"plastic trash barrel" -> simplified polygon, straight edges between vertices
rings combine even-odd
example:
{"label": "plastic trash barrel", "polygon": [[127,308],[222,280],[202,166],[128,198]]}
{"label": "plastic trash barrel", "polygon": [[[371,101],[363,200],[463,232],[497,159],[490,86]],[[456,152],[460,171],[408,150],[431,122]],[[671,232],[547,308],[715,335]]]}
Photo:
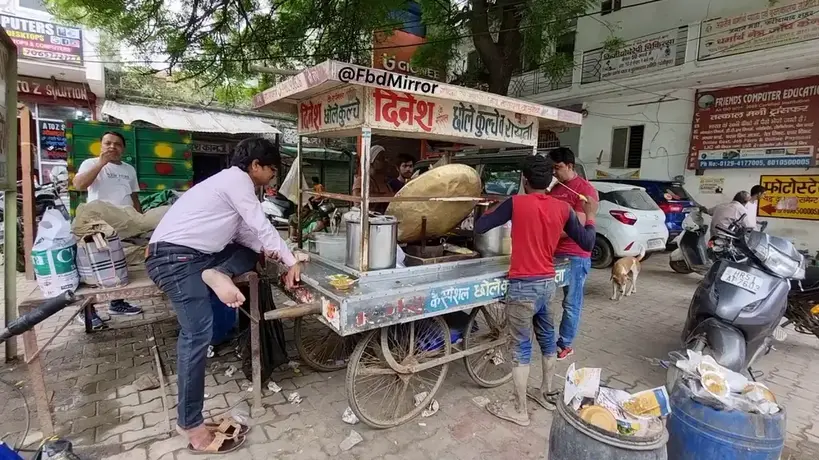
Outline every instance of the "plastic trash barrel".
{"label": "plastic trash barrel", "polygon": [[783,450],[786,436],[786,416],[784,410],[772,415],[753,414],[740,411],[720,411],[692,399],[692,393],[687,386],[677,384],[669,397],[672,409],[667,426],[669,433],[668,454],[670,460],[699,460],[709,458],[724,460],[778,460]]}
{"label": "plastic trash barrel", "polygon": [[548,459],[553,460],[667,460],[666,445],[668,438],[668,432],[664,429],[654,437],[643,437],[625,436],[609,432],[586,423],[571,409],[566,407],[561,395],[558,399],[556,414],[553,419],[550,433]]}

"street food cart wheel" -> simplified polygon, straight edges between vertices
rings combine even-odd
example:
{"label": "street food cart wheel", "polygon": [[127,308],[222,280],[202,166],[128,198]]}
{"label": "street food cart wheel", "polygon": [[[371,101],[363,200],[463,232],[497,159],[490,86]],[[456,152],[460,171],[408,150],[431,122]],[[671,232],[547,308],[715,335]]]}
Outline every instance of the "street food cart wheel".
{"label": "street food cart wheel", "polygon": [[312,369],[322,372],[332,372],[346,368],[350,356],[356,344],[357,335],[344,337],[340,336],[320,321],[316,314],[303,317],[296,318],[294,325],[294,336],[297,350],[301,360]]}
{"label": "street food cart wheel", "polygon": [[483,352],[468,355],[463,358],[467,372],[474,382],[485,388],[491,388],[499,386],[509,381],[512,377],[512,360],[510,335],[506,311],[503,304],[495,303],[472,310],[464,337],[464,350],[468,350],[486,343],[496,341],[500,339],[507,339],[503,344],[489,349]]}
{"label": "street food cart wheel", "polygon": [[447,374],[449,363],[445,362],[421,371],[411,372],[412,367],[445,360],[451,353],[450,329],[441,316],[412,322],[383,328],[366,333],[358,344],[351,357],[347,372],[346,385],[350,406],[359,419],[370,427],[384,429],[400,425],[419,415],[430,405]]}

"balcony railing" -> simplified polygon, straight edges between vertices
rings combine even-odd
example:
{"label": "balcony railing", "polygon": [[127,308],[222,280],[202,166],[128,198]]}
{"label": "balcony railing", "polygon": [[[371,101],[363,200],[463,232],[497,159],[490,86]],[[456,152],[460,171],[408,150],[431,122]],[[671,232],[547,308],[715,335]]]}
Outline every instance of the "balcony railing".
{"label": "balcony railing", "polygon": [[509,91],[509,95],[515,97],[523,97],[545,92],[572,87],[573,75],[571,68],[561,78],[549,78],[541,68],[512,77],[510,84]]}
{"label": "balcony railing", "polygon": [[762,10],[750,12],[730,17],[722,17],[658,32],[625,42],[623,48],[614,53],[605,53],[602,47],[575,54],[574,71],[557,80],[546,77],[541,69],[513,76],[509,88],[509,96],[524,97],[570,88],[574,91],[603,82],[634,77],[654,76],[653,80],[658,80],[656,75],[686,66],[688,71],[708,73],[708,64],[736,65],[739,55],[764,50],[771,54],[749,56],[747,59],[764,66],[772,53],[786,54],[788,59],[797,59],[803,52],[812,53],[809,41],[816,42],[819,38],[819,13],[819,4],[806,7],[795,1]]}

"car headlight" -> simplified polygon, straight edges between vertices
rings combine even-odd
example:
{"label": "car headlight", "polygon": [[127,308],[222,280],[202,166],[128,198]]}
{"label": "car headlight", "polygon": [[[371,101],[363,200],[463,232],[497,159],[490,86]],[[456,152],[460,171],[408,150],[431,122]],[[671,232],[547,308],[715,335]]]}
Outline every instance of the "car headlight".
{"label": "car headlight", "polygon": [[803,279],[805,275],[804,258],[800,256],[800,260],[795,260],[769,244],[757,245],[752,246],[752,251],[757,258],[762,262],[765,267],[773,273],[783,278],[798,279]]}

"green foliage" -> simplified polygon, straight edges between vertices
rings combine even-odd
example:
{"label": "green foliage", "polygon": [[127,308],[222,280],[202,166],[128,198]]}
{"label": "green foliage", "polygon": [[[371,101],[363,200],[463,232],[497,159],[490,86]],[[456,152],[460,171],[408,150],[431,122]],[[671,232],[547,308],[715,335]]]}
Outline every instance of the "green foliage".
{"label": "green foliage", "polygon": [[[172,2],[160,0],[46,0],[51,12],[67,23],[75,23],[104,32],[142,56],[160,56],[168,72],[179,80],[194,79],[203,87],[216,87],[216,97],[235,100],[250,90],[245,81],[258,78],[250,67],[257,64],[284,68],[302,68],[330,58],[369,65],[371,59],[373,31],[389,31],[399,24],[389,14],[406,6],[406,0],[181,0]],[[485,67],[474,74],[486,76],[490,91],[505,93],[512,73],[520,69],[524,50],[528,59],[552,65],[544,66],[554,72],[556,63],[565,62],[563,58],[553,60],[555,40],[572,27],[572,18],[584,13],[595,0],[419,0],[428,34],[428,44],[420,48],[414,60],[424,66],[444,70],[463,50],[464,41],[472,41]]]}

